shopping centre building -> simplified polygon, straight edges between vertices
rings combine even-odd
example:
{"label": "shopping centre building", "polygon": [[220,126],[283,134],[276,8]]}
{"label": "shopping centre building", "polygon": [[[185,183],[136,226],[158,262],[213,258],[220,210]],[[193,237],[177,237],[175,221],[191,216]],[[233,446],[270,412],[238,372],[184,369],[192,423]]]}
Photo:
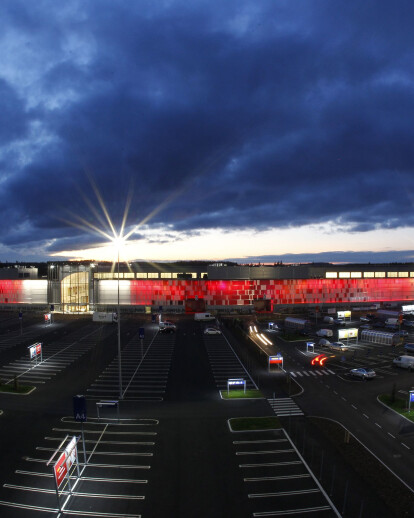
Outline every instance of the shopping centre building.
{"label": "shopping centre building", "polygon": [[296,264],[292,265],[278,264],[273,265],[199,262],[153,263],[140,262],[115,264],[105,263],[81,262],[49,262],[40,267],[7,264],[0,268],[0,308],[20,307],[46,309],[52,305],[55,311],[71,313],[112,310],[119,303],[122,308],[138,311],[158,310],[161,305],[164,310],[185,311],[226,310],[246,312],[255,311],[273,311],[295,305],[303,307],[328,306],[368,306],[373,303],[409,303],[414,301],[414,263],[384,264],[356,264],[336,265],[328,263]]}

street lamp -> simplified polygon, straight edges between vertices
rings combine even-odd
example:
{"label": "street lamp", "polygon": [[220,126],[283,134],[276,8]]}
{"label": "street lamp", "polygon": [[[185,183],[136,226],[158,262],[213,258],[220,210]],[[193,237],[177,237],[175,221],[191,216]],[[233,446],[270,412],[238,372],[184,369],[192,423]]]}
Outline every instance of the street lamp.
{"label": "street lamp", "polygon": [[121,345],[120,322],[120,265],[119,257],[120,255],[120,250],[125,244],[125,240],[121,237],[115,237],[112,241],[117,251],[117,308],[117,322],[118,362],[119,386],[119,399],[123,399],[122,380],[122,368]]}

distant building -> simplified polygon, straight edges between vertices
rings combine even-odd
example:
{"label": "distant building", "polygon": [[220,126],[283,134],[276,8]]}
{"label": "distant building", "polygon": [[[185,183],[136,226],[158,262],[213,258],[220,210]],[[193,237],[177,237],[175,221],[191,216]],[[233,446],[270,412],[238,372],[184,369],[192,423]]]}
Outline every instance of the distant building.
{"label": "distant building", "polygon": [[120,263],[118,277],[118,265],[105,262],[96,263],[83,261],[79,262],[47,262],[47,277],[39,278],[37,270],[12,264],[0,269],[0,307],[27,306],[47,308],[52,303],[56,311],[71,312],[81,312],[112,309],[118,305],[118,294],[121,307],[138,311],[168,309],[179,311],[227,310],[250,311],[274,311],[279,308],[296,306],[368,306],[373,303],[409,303],[414,301],[414,263],[398,264],[360,264],[334,265],[329,263],[286,265],[245,265],[228,262],[214,263],[199,261],[163,263],[144,262]]}

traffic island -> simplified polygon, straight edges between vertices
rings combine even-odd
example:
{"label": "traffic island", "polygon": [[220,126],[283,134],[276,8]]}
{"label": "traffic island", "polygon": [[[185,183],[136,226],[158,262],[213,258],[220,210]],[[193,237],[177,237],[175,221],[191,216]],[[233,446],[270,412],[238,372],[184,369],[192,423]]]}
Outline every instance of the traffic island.
{"label": "traffic island", "polygon": [[260,390],[255,389],[245,390],[247,391],[239,390],[234,390],[229,391],[220,391],[221,398],[226,400],[235,399],[263,399],[264,397]]}
{"label": "traffic island", "polygon": [[269,417],[250,417],[232,418],[228,420],[228,424],[231,432],[254,431],[270,430],[281,429],[282,426],[278,418],[274,416]]}
{"label": "traffic island", "polygon": [[409,411],[407,399],[403,399],[392,394],[382,394],[378,396],[378,401],[403,417],[413,422],[414,422],[414,403]]}
{"label": "traffic island", "polygon": [[18,395],[28,395],[35,390],[36,387],[32,386],[19,385],[16,387],[9,385],[4,384],[0,384],[0,393],[4,393]]}

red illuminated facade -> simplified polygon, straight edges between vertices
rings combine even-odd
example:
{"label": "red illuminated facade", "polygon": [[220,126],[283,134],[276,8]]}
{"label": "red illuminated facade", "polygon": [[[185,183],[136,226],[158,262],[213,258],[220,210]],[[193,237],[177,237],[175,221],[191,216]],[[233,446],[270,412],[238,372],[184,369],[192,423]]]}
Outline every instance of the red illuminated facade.
{"label": "red illuminated facade", "polygon": [[22,303],[26,299],[24,291],[23,280],[0,280],[0,303],[5,304],[11,304]]}
{"label": "red illuminated facade", "polygon": [[137,280],[130,280],[130,301],[132,305],[149,305],[163,301],[168,305],[182,303],[190,299],[202,299],[210,306],[235,306],[252,305],[255,300],[266,299],[275,304],[289,305],[294,304],[360,303],[364,302],[393,301],[414,300],[414,278],[396,279],[384,278],[386,279],[329,279],[261,280],[167,280],[163,281]]}
{"label": "red illuminated facade", "polygon": [[[224,308],[264,311],[271,311],[279,306],[302,305],[360,305],[385,302],[414,303],[414,263],[395,265],[345,265],[337,266],[329,264],[313,265],[243,265],[176,263],[137,263],[122,266],[119,279],[111,264],[79,264],[67,262],[62,264],[48,263],[48,278],[28,279],[0,279],[0,305],[5,306],[17,304],[32,305],[54,305],[55,310],[74,312],[106,309],[119,303],[123,306],[177,307],[187,311],[199,311]],[[11,268],[4,271],[4,275],[16,273],[15,269]]]}

